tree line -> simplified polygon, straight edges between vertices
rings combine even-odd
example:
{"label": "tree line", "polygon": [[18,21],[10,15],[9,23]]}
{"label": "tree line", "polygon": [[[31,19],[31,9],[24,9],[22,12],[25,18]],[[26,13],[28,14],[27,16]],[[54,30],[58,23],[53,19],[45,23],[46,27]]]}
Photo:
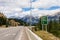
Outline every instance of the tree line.
{"label": "tree line", "polygon": [[1,28],[4,24],[6,26],[4,27],[12,26],[16,26],[20,25],[20,23],[12,19],[7,18],[3,13],[0,13],[0,26]]}

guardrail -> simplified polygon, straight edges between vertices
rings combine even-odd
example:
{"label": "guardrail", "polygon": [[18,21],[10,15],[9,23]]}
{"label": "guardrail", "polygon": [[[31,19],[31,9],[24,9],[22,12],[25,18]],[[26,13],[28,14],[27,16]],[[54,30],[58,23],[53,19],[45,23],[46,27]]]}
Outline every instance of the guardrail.
{"label": "guardrail", "polygon": [[26,32],[29,38],[29,40],[44,40],[38,36],[30,30],[27,28]]}

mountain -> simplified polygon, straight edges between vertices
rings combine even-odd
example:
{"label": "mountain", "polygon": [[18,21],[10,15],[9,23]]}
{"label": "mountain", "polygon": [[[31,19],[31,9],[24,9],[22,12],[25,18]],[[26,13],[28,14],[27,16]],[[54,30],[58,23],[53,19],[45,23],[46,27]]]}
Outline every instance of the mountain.
{"label": "mountain", "polygon": [[48,21],[53,20],[54,20],[58,21],[60,16],[60,13],[57,13],[53,16],[48,16]]}
{"label": "mountain", "polygon": [[[21,18],[21,17],[12,16],[9,18],[12,18],[19,19],[32,25],[33,24],[38,23],[39,19],[40,18],[36,17],[27,15],[25,16]],[[31,22],[30,20],[31,18]]]}
{"label": "mountain", "polygon": [[21,17],[17,16],[12,16],[8,18],[12,18],[21,19]]}
{"label": "mountain", "polygon": [[22,18],[20,19],[22,20],[30,24],[30,23],[33,24],[38,23],[39,19],[40,18],[36,17],[27,15]]}
{"label": "mountain", "polygon": [[[39,17],[37,16],[34,17],[34,16],[25,15],[24,17],[15,16],[11,16],[10,18],[14,18],[19,19],[30,24],[34,24],[39,22]],[[48,15],[48,21],[53,20],[54,20],[58,21],[60,16],[60,12],[57,12],[56,14],[52,16]],[[31,22],[30,20],[31,18]]]}

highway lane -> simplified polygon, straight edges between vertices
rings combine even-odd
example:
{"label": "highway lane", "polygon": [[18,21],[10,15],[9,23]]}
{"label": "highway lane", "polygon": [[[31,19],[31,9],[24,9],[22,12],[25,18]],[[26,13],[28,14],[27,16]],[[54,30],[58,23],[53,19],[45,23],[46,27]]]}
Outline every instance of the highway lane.
{"label": "highway lane", "polygon": [[[32,40],[31,35],[33,38],[34,39],[42,40],[37,38],[40,38],[38,37],[34,34],[34,33],[27,29],[29,28],[22,26],[17,26],[19,27],[14,27],[4,28],[0,28],[0,40],[30,40],[31,39]],[[34,37],[34,35],[35,35],[35,36]]]}
{"label": "highway lane", "polygon": [[16,35],[19,33],[22,28],[23,27],[11,27],[7,28],[0,28],[0,40],[15,40]]}
{"label": "highway lane", "polygon": [[26,30],[27,30],[24,26],[22,30],[21,33],[22,31],[21,38],[20,40],[29,40],[28,36],[26,32]]}

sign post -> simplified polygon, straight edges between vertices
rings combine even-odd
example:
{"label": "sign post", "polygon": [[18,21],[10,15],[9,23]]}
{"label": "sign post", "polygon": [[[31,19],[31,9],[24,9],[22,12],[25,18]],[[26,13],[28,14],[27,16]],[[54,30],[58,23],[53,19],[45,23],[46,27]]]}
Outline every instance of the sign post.
{"label": "sign post", "polygon": [[47,16],[42,16],[41,18],[42,30],[44,30],[44,25],[46,25],[46,32],[47,30],[48,19]]}

